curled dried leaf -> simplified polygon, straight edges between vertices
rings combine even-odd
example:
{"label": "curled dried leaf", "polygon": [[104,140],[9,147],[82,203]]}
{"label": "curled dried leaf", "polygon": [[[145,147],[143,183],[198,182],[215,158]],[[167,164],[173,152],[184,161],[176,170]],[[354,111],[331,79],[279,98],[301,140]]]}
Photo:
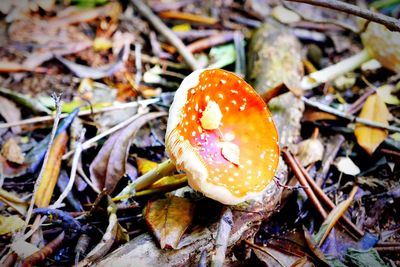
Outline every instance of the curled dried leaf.
{"label": "curled dried leaf", "polygon": [[[386,138],[388,134],[388,130],[368,126],[358,123],[356,125],[354,133],[356,137],[358,143],[368,154],[372,155],[376,149]],[[366,119],[387,125],[389,117],[391,116],[385,104],[382,100],[379,95],[375,94],[368,97],[363,107],[359,116],[361,118]]]}

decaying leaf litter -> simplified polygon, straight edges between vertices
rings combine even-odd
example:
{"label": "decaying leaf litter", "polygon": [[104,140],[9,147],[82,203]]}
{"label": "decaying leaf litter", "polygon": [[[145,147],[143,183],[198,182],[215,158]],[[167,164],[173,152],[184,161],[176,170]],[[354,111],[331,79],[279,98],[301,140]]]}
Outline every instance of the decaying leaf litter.
{"label": "decaying leaf litter", "polygon": [[[398,56],[400,37],[398,26],[399,4],[395,1],[357,1],[358,8],[333,1],[298,1],[331,7],[323,8],[294,1],[221,1],[200,3],[194,0],[169,2],[132,0],[119,3],[115,1],[76,1],[61,3],[37,1],[5,1],[1,3],[0,112],[1,154],[0,199],[1,261],[3,266],[62,265],[138,266],[237,265],[263,264],[269,266],[324,265],[343,266],[399,266],[399,167],[400,145]],[[176,88],[194,69],[207,68],[224,68],[245,79],[268,104],[278,131],[281,156],[278,169],[263,198],[232,206],[223,205],[190,189],[187,174],[176,172],[165,151],[165,135],[168,113]],[[238,163],[240,153],[234,152],[234,163]]]}

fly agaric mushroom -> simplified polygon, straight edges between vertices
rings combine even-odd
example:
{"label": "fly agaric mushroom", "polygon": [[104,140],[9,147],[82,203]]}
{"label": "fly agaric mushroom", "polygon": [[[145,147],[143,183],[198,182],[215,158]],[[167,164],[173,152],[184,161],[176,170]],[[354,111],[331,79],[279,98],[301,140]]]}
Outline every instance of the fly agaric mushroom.
{"label": "fly agaric mushroom", "polygon": [[178,170],[182,170],[187,174],[189,185],[194,189],[201,192],[208,197],[216,200],[224,204],[232,205],[261,196],[267,185],[271,182],[277,168],[279,155],[278,135],[270,113],[265,104],[250,85],[232,73],[218,69],[196,70],[184,79],[177,91],[170,110],[166,134],[166,150]]}

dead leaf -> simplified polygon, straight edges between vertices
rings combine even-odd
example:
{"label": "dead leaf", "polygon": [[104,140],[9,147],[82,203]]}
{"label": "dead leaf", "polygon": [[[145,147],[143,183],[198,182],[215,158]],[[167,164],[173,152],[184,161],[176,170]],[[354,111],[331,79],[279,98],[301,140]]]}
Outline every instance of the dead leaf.
{"label": "dead leaf", "polygon": [[[1,96],[0,97],[0,114],[4,119],[7,123],[15,122],[21,120],[21,112],[20,110],[15,103]],[[16,134],[20,132],[20,127],[12,127],[12,130],[14,134]]]}
{"label": "dead leaf", "polygon": [[304,140],[298,144],[296,150],[297,150],[295,154],[298,158],[303,166],[307,166],[318,161],[322,159],[324,151],[324,147],[322,143],[317,137],[318,133],[317,132],[316,137],[314,134],[311,138]]}
{"label": "dead leaf", "polygon": [[272,9],[271,14],[273,17],[282,23],[287,24],[298,22],[301,20],[301,17],[295,12],[281,5],[277,5],[279,6],[276,6]]}
{"label": "dead leaf", "polygon": [[44,106],[38,101],[29,96],[21,94],[9,89],[2,87],[0,87],[0,94],[27,108],[31,110],[35,113],[42,113],[51,114],[51,110],[50,110]]}
{"label": "dead leaf", "polygon": [[9,138],[3,145],[1,150],[1,154],[9,161],[14,163],[21,164],[24,162],[24,155],[17,141],[13,138]]}
{"label": "dead leaf", "polygon": [[90,266],[93,262],[107,254],[113,245],[120,244],[129,240],[129,236],[127,235],[126,231],[118,222],[118,218],[116,213],[117,209],[113,203],[108,207],[109,215],[108,226],[103,236],[101,241],[88,253],[84,260],[80,261],[78,266]]}
{"label": "dead leaf", "polygon": [[0,168],[0,172],[4,177],[8,178],[12,178],[17,177],[25,173],[26,173],[27,167],[28,169],[29,165],[28,163],[21,164],[23,165],[14,164],[10,162],[4,157],[0,154],[0,163],[1,167]]}
{"label": "dead leaf", "polygon": [[170,197],[149,202],[144,211],[145,220],[150,229],[159,242],[162,249],[163,248],[177,248],[182,236],[192,221],[194,210],[194,204],[189,199],[171,196]]}
{"label": "dead leaf", "polygon": [[68,68],[77,76],[81,78],[85,78],[100,79],[106,77],[111,76],[120,69],[124,67],[124,63],[127,59],[129,55],[129,49],[126,45],[121,50],[117,56],[116,61],[108,65],[96,68],[82,65],[75,63],[64,58],[60,56],[55,57]]}
{"label": "dead leaf", "polygon": [[121,5],[117,2],[112,2],[108,4],[100,7],[94,8],[81,8],[72,6],[63,10],[57,14],[57,16],[48,21],[49,26],[54,27],[62,27],[71,24],[89,21],[101,17],[111,17],[114,21],[118,18],[122,10]]}
{"label": "dead leaf", "polygon": [[147,113],[137,119],[125,128],[117,132],[110,136],[98,153],[98,154],[91,164],[90,168],[91,180],[100,192],[104,187],[111,194],[120,179],[125,173],[126,167],[126,162],[130,145],[138,130],[149,121],[164,115],[166,114],[162,112],[157,112],[155,113]]}
{"label": "dead leaf", "polygon": [[335,164],[339,171],[348,175],[356,175],[360,173],[360,170],[358,166],[348,157],[338,157],[335,161],[334,165]]}
{"label": "dead leaf", "polygon": [[23,227],[25,223],[24,222],[20,217],[16,215],[8,216],[7,217],[2,215],[0,215],[0,235],[2,235],[15,232]]}
{"label": "dead leaf", "polygon": [[392,94],[398,90],[395,86],[387,84],[380,87],[376,90],[377,93],[383,101],[384,102],[387,104],[395,105],[399,105],[400,103],[400,101],[398,97]]}
{"label": "dead leaf", "polygon": [[54,140],[53,144],[49,152],[48,160],[44,171],[43,176],[40,182],[36,195],[35,203],[37,207],[42,208],[48,207],[52,197],[54,188],[56,184],[59,175],[62,158],[68,141],[68,134],[64,131],[57,136]]}
{"label": "dead leaf", "polygon": [[[368,154],[372,155],[376,149],[386,138],[388,134],[388,131],[383,129],[375,128],[363,125],[364,124],[357,123],[354,132],[358,143]],[[374,94],[368,97],[363,107],[359,116],[361,118],[366,119],[380,123],[388,126],[388,118],[391,116],[385,104],[377,94]]]}
{"label": "dead leaf", "polygon": [[308,109],[307,108],[303,114],[302,122],[303,121],[308,121],[313,122],[323,120],[337,120],[337,116],[334,115],[326,112],[319,111]]}

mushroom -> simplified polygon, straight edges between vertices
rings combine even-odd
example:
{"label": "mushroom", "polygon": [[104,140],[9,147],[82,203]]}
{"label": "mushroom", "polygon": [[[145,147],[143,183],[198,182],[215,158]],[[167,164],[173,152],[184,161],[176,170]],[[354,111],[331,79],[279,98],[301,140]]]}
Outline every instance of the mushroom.
{"label": "mushroom", "polygon": [[361,34],[362,41],[365,47],[362,51],[338,63],[321,70],[312,73],[302,79],[300,86],[303,90],[311,89],[322,83],[326,82],[355,69],[364,63],[372,59],[376,59],[385,67],[397,73],[400,73],[400,33],[388,30],[385,26],[370,21],[365,32]]}
{"label": "mushroom", "polygon": [[176,92],[174,100],[170,108],[166,134],[166,150],[177,169],[185,172],[188,178],[188,183],[194,190],[202,192],[206,196],[225,204],[232,205],[261,196],[267,186],[273,178],[278,164],[279,157],[278,134],[267,106],[250,85],[233,73],[218,69],[196,70],[185,78]]}

